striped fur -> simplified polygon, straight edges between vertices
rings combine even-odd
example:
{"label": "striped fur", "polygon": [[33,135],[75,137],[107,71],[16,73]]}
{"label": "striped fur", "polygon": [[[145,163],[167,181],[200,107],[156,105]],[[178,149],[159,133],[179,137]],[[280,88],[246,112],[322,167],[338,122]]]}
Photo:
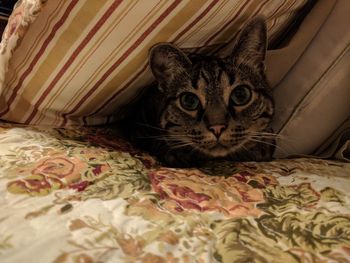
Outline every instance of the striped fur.
{"label": "striped fur", "polygon": [[129,123],[125,126],[131,139],[141,147],[156,155],[166,164],[172,166],[196,166],[213,159],[229,159],[237,161],[250,160],[266,160],[271,158],[274,148],[274,136],[269,125],[272,119],[274,110],[271,92],[264,73],[264,62],[267,44],[266,27],[264,20],[259,18],[251,21],[243,28],[236,41],[231,55],[224,58],[194,54],[187,55],[170,43],[162,43],[153,47],[150,52],[150,66],[157,81],[134,108],[128,119]]}

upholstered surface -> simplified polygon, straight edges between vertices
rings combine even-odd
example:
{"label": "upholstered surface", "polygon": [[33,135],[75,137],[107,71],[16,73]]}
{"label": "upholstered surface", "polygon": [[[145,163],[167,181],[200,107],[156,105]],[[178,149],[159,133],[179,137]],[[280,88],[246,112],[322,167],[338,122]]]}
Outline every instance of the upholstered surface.
{"label": "upholstered surface", "polygon": [[17,126],[1,123],[0,128],[0,259],[1,263],[20,262],[248,262],[350,262],[350,164],[333,161],[309,159],[279,160],[267,163],[236,163],[206,164],[200,169],[173,169],[160,166],[152,157],[133,148],[109,129],[58,129]]}

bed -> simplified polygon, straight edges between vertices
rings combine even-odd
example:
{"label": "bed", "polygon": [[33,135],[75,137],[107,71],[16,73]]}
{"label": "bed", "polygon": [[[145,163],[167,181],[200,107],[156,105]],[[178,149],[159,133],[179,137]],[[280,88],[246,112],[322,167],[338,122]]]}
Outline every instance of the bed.
{"label": "bed", "polygon": [[350,164],[340,162],[315,159],[287,159],[264,163],[226,163],[211,165],[198,169],[173,169],[160,166],[154,158],[136,149],[116,135],[114,130],[90,128],[80,130],[26,127],[0,123],[0,195],[0,254],[1,262],[318,262],[349,262],[350,256]]}

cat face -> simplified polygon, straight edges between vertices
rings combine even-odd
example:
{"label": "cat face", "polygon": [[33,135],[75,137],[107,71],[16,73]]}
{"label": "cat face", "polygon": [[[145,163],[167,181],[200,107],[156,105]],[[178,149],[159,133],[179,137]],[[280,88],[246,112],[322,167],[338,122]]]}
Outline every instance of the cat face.
{"label": "cat face", "polygon": [[150,54],[150,64],[152,71],[158,82],[158,86],[163,95],[162,101],[163,108],[159,121],[159,126],[167,132],[164,137],[169,145],[174,148],[189,147],[208,156],[217,157],[224,157],[245,148],[254,143],[259,135],[269,126],[273,113],[273,104],[264,72],[264,61],[266,49],[266,29],[264,21],[260,19],[255,19],[245,26],[239,35],[231,55],[225,58],[220,58],[209,56],[192,55],[188,56],[171,44],[159,44],[152,48]]}

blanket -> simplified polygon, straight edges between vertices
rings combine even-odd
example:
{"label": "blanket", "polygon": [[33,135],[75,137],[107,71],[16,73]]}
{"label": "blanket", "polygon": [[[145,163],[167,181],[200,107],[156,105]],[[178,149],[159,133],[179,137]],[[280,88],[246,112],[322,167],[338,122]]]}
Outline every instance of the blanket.
{"label": "blanket", "polygon": [[202,168],[178,169],[163,167],[151,156],[133,147],[119,136],[113,129],[99,128],[66,129],[58,128],[31,127],[0,123],[0,262],[184,262],[350,262],[350,164],[330,160],[310,159],[289,159],[258,163],[254,162],[238,163],[221,162],[204,164]]}

